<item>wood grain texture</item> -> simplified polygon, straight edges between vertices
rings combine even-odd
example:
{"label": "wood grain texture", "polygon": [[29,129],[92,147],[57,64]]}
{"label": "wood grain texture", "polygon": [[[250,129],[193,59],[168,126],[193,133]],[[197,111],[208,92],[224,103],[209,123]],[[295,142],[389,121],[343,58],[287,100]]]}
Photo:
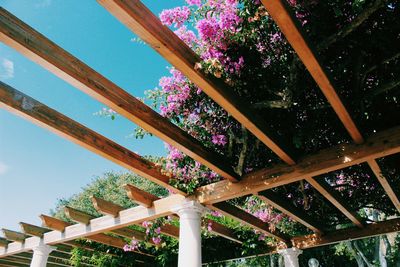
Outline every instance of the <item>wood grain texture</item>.
{"label": "wood grain texture", "polygon": [[65,228],[71,225],[70,223],[57,219],[56,218],[45,215],[44,216],[43,214],[39,216],[42,221],[42,225],[50,229],[62,232],[64,232]]}
{"label": "wood grain texture", "polygon": [[240,222],[251,227],[252,228],[261,232],[268,236],[272,237],[276,239],[281,242],[288,242],[288,237],[286,236],[277,229],[273,231],[271,230],[269,225],[258,218],[237,207],[230,204],[226,202],[220,202],[216,203],[209,208],[211,208],[218,211],[224,215]]}
{"label": "wood grain texture", "polygon": [[180,194],[184,194],[183,192],[169,185],[169,177],[161,173],[161,168],[120,145],[103,136],[56,111],[11,87],[4,83],[0,82],[0,106],[12,112],[77,144],[138,174],[162,186]]}
{"label": "wood grain texture", "polygon": [[9,243],[11,242],[6,239],[7,238],[0,237],[0,247],[7,247],[8,243]]}
{"label": "wood grain texture", "polygon": [[319,60],[315,51],[307,40],[298,21],[291,13],[287,3],[283,0],[260,0],[266,8],[269,14],[277,24],[284,35],[306,67],[311,75],[314,79],[327,99],[355,143],[359,144],[363,143],[364,139],[336,91],[333,85],[333,79],[329,78],[327,72],[323,67]]}
{"label": "wood grain texture", "polygon": [[118,217],[120,211],[123,210],[123,207],[106,200],[93,196],[91,198],[93,205],[96,210],[104,215],[110,215],[114,217]]}
{"label": "wood grain texture", "polygon": [[337,191],[330,186],[325,180],[311,177],[304,178],[309,183],[325,198],[330,202],[341,212],[357,226],[357,227],[362,228],[364,227],[363,221],[351,208],[344,200]]}
{"label": "wood grain texture", "polygon": [[22,222],[20,222],[20,226],[22,231],[27,235],[32,236],[43,237],[44,234],[51,231],[50,229],[45,228]]}
{"label": "wood grain texture", "polygon": [[368,224],[363,228],[357,228],[357,227],[346,229],[339,230],[322,235],[323,236],[315,234],[299,237],[292,238],[291,243],[292,241],[293,246],[303,249],[311,248],[320,246],[333,244],[338,243],[342,241],[349,240],[355,240],[380,235],[387,234],[395,232],[400,232],[400,220],[399,218],[375,223]]}
{"label": "wood grain texture", "polygon": [[327,173],[365,162],[369,160],[387,156],[400,152],[400,127],[396,127],[376,134],[367,139],[366,142],[360,145],[354,144],[342,144],[299,159],[298,164],[291,166],[280,164],[246,174],[240,182],[236,183],[231,183],[228,181],[221,181],[216,183],[201,187],[196,190],[196,197],[202,203],[209,204],[251,194],[302,180],[307,177],[315,177]]}
{"label": "wood grain texture", "polygon": [[310,229],[315,232],[321,234],[323,233],[321,225],[311,217],[304,211],[296,207],[287,200],[282,197],[271,191],[263,191],[259,192],[257,196],[263,201],[269,205],[282,212],[287,215],[294,220],[302,224]]}
{"label": "wood grain texture", "polygon": [[211,150],[206,148],[199,142],[177,126],[165,118],[109,80],[104,77],[75,57],[55,44],[4,9],[0,7],[0,40],[6,44],[82,91],[116,111],[144,129],[180,150],[189,156],[213,170],[223,177],[232,181],[237,181],[239,178],[233,169],[221,155]]}
{"label": "wood grain texture", "polygon": [[118,0],[98,0],[98,2],[126,26],[160,54],[176,68],[180,71],[239,122],[244,126],[284,161],[289,164],[294,164],[294,160],[291,151],[292,149],[279,142],[281,138],[277,136],[275,131],[272,131],[264,120],[257,113],[250,109],[250,105],[246,103],[239,97],[221,79],[217,79],[206,74],[200,70],[195,70],[195,64],[200,62],[200,58],[181,40],[167,27],[162,25],[156,16],[139,0],[128,1]]}
{"label": "wood grain texture", "polygon": [[400,212],[400,202],[399,198],[396,193],[387,179],[383,176],[382,171],[376,160],[372,159],[367,161],[368,164],[371,169],[375,175],[385,191],[387,195],[394,205],[398,212]]}
{"label": "wood grain texture", "polygon": [[2,231],[4,235],[4,237],[8,240],[22,243],[23,241],[24,243],[25,239],[30,237],[22,233],[16,231],[5,229],[3,227]]}
{"label": "wood grain texture", "polygon": [[140,205],[144,207],[148,208],[152,206],[154,201],[158,200],[159,198],[132,185],[128,184],[127,184],[123,186],[127,193],[127,195],[131,200]]}

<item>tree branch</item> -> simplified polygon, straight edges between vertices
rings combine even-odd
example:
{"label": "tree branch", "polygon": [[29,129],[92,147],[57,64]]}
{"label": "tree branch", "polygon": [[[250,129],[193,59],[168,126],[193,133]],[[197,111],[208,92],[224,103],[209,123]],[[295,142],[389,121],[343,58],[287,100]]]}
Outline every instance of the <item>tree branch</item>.
{"label": "tree branch", "polygon": [[368,92],[364,97],[365,99],[369,99],[373,97],[391,90],[400,85],[400,77],[399,79],[388,82],[377,87],[372,91]]}
{"label": "tree branch", "polygon": [[385,0],[376,0],[373,4],[368,7],[349,24],[348,25],[344,27],[336,33],[330,36],[321,42],[318,46],[318,50],[322,50],[326,49],[331,45],[340,39],[341,39],[348,35],[355,30],[365,21],[375,12],[383,6],[386,2]]}

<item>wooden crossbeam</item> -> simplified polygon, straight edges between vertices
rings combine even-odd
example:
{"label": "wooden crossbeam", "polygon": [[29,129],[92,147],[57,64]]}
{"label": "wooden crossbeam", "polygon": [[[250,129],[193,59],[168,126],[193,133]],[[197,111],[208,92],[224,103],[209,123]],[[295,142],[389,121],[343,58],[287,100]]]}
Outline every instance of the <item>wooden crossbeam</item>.
{"label": "wooden crossbeam", "polygon": [[[123,210],[123,207],[108,201],[106,201],[102,199],[96,198],[101,201],[97,203],[97,208],[95,205],[95,207],[100,213],[104,214],[111,215],[115,214],[115,211],[118,210],[120,211]],[[161,228],[161,232],[166,235],[170,236],[174,238],[179,238],[179,229],[174,226],[171,225],[170,227],[163,227]],[[140,235],[139,236],[141,239],[136,238],[137,235],[130,235],[132,236],[130,237],[135,236],[136,239],[141,240],[145,240],[145,234],[139,231]],[[114,230],[114,234],[116,230],[119,232],[126,229],[130,230],[132,229],[126,228],[121,228],[123,229],[118,229]],[[141,226],[141,224],[137,222],[137,225]],[[114,207],[111,210],[110,207]],[[101,203],[100,207],[98,204]],[[93,201],[97,201],[93,199],[92,199]],[[159,198],[155,199],[158,200]]]}
{"label": "wooden crossbeam", "polygon": [[160,167],[136,154],[131,151],[67,117],[60,113],[48,107],[28,96],[20,92],[4,83],[0,82],[0,107],[4,108],[57,134],[89,150],[114,162],[156,183],[177,193],[184,194],[183,192],[169,185],[169,177],[161,173]]}
{"label": "wooden crossbeam", "polygon": [[2,230],[4,235],[7,240],[11,240],[12,241],[23,243],[28,236],[22,233],[16,231],[5,229],[3,228]]}
{"label": "wooden crossbeam", "polygon": [[[147,207],[151,207],[153,202],[160,199],[154,195],[144,191],[130,184],[127,184],[123,186],[127,190],[127,194],[130,199],[142,206]],[[212,232],[217,235],[239,243],[242,243],[236,236],[233,231],[229,228],[212,220],[207,220],[215,225]],[[161,232],[170,236],[179,237],[179,228],[170,224],[166,224],[161,227]],[[173,217],[178,218],[178,216],[172,215]]]}
{"label": "wooden crossbeam", "polygon": [[132,185],[128,184],[127,184],[123,186],[127,192],[127,196],[133,201],[138,204],[144,207],[148,208],[152,206],[154,201],[158,200],[159,198]]}
{"label": "wooden crossbeam", "polygon": [[220,202],[214,204],[211,208],[218,211],[224,215],[230,217],[263,233],[266,235],[274,238],[281,242],[288,242],[288,237],[286,236],[277,229],[275,231],[271,231],[269,225],[258,218],[248,213],[241,209],[226,202]]}
{"label": "wooden crossbeam", "polygon": [[232,241],[237,243],[242,244],[243,242],[236,238],[236,234],[235,234],[234,230],[231,229],[215,221],[208,219],[207,218],[204,222],[204,223],[206,227],[210,226],[211,227],[210,232],[217,235],[225,238]]}
{"label": "wooden crossbeam", "polygon": [[343,199],[338,192],[333,189],[327,182],[322,179],[318,179],[311,177],[304,179],[309,183],[320,193],[329,201],[348,218],[357,226],[361,228],[364,227],[363,221],[362,220],[349,206]]}
{"label": "wooden crossbeam", "polygon": [[11,267],[15,266],[16,267],[21,267],[28,266],[31,264],[16,262],[11,260],[5,259],[0,259],[0,266],[2,265],[7,267]]}
{"label": "wooden crossbeam", "polygon": [[321,246],[337,243],[346,240],[355,240],[370,237],[386,234],[394,232],[400,232],[400,218],[374,223],[368,224],[363,228],[359,228],[355,227],[353,228],[343,229],[321,235],[315,234],[299,237],[292,238],[291,243],[292,241],[293,246],[303,249]]}
{"label": "wooden crossbeam", "polygon": [[[123,248],[125,244],[124,240],[106,235],[101,233],[91,235],[85,238],[94,241],[111,246],[118,248]],[[75,221],[86,225],[90,224],[90,220],[94,218],[94,217],[86,214],[80,211],[73,209],[67,206],[65,210],[70,219]],[[71,224],[55,218],[43,215],[40,216],[46,218],[46,222],[50,222],[50,225],[44,225],[56,231],[64,232],[66,227],[71,226]],[[114,230],[118,232],[118,229]]]}
{"label": "wooden crossbeam", "polygon": [[99,3],[132,31],[159,53],[177,69],[180,71],[239,122],[243,125],[285,162],[289,164],[295,164],[294,160],[289,148],[283,146],[276,135],[256,112],[252,111],[246,103],[239,97],[221,80],[210,76],[201,71],[195,69],[194,65],[202,60],[181,40],[167,27],[162,25],[156,16],[140,1],[106,0],[98,0]]}
{"label": "wooden crossbeam", "polygon": [[[90,224],[90,221],[96,217],[85,212],[69,207],[65,207],[65,212],[68,217],[72,220],[78,223],[81,223],[86,225]],[[121,235],[119,236],[130,238],[134,238],[140,241],[145,241],[145,233],[139,231],[124,227],[125,228],[115,229],[111,230],[110,232],[114,234]]]}
{"label": "wooden crossbeam", "polygon": [[[97,100],[103,103],[149,132],[175,147],[194,159],[208,167],[223,177],[232,181],[237,181],[239,177],[233,169],[221,155],[205,147],[198,141],[181,129],[140,101],[95,71],[78,59],[52,42],[4,9],[0,7],[0,40],[48,70]],[[154,181],[153,176],[146,175],[145,177]],[[154,165],[149,168],[154,170]],[[162,181],[166,182],[164,176]],[[167,186],[176,192],[176,190]]]}
{"label": "wooden crossbeam", "polygon": [[[97,218],[91,220],[89,225],[80,224],[76,224],[65,227],[62,231],[56,230],[44,234],[43,238],[35,237],[30,237],[25,240],[24,244],[17,242],[13,242],[8,244],[7,248],[0,247],[0,257],[5,257],[14,254],[30,250],[40,244],[48,244],[53,245],[59,243],[64,243],[69,242],[78,238],[86,238],[91,239],[93,235],[128,226],[145,220],[153,220],[157,218],[167,216],[171,214],[170,208],[177,205],[181,204],[185,198],[183,196],[175,194],[165,198],[155,201],[152,208],[145,208],[140,206],[124,210],[120,212],[117,218],[110,216],[104,216]],[[57,228],[61,228],[59,224],[55,224]],[[46,227],[51,228],[48,224]]]}
{"label": "wooden crossbeam", "polygon": [[258,197],[269,205],[279,210],[294,220],[302,224],[317,233],[322,234],[322,226],[305,212],[302,210],[296,207],[286,200],[279,196],[275,193],[271,191],[263,191],[258,193]]}
{"label": "wooden crossbeam", "polygon": [[8,243],[9,243],[11,242],[6,239],[7,238],[0,237],[0,247],[7,247]]}
{"label": "wooden crossbeam", "polygon": [[263,169],[246,174],[240,182],[236,183],[231,183],[228,181],[222,181],[201,187],[196,190],[196,195],[200,203],[209,204],[251,194],[298,181],[302,180],[306,177],[315,177],[330,172],[365,162],[369,160],[387,156],[400,152],[400,127],[396,127],[376,134],[367,139],[365,143],[360,145],[352,144],[342,144],[305,157],[298,162],[295,166],[279,165]]}
{"label": "wooden crossbeam", "polygon": [[400,212],[400,202],[399,198],[395,192],[387,179],[382,174],[381,168],[380,167],[376,161],[377,160],[372,159],[367,161],[368,164],[382,186],[388,196],[394,205],[396,209]]}
{"label": "wooden crossbeam", "polygon": [[333,80],[329,78],[327,72],[322,65],[317,57],[317,54],[311,46],[310,42],[308,42],[297,20],[292,14],[285,0],[260,0],[263,4],[284,35],[306,67],[320,88],[352,138],[357,144],[361,144],[363,142],[363,138],[355,123],[337,93],[333,85]]}
{"label": "wooden crossbeam", "polygon": [[114,217],[118,217],[120,211],[123,210],[123,207],[115,204],[111,202],[103,200],[103,199],[93,196],[91,198],[93,205],[97,211],[103,214],[104,215],[110,215]]}
{"label": "wooden crossbeam", "polygon": [[51,230],[46,228],[40,227],[30,224],[22,222],[20,222],[20,225],[21,229],[26,235],[33,236],[43,237],[44,234],[51,231]]}
{"label": "wooden crossbeam", "polygon": [[89,224],[91,219],[95,218],[95,217],[86,213],[73,208],[68,206],[67,205],[64,209],[64,211],[67,217],[68,217],[73,221],[78,223],[82,223],[86,225],[88,225]]}
{"label": "wooden crossbeam", "polygon": [[53,230],[58,230],[56,231],[64,232],[66,227],[70,226],[71,224],[67,222],[45,215],[41,214],[43,215],[38,216],[41,218],[43,226],[47,227]]}
{"label": "wooden crossbeam", "polygon": [[[4,259],[13,262],[26,264],[30,265],[31,263],[32,258],[32,254],[27,254],[20,254],[12,256],[10,256]],[[60,266],[64,266],[69,267],[70,265],[65,262],[58,259],[54,259],[50,257],[47,259],[47,263],[46,266],[55,266],[59,267]]]}

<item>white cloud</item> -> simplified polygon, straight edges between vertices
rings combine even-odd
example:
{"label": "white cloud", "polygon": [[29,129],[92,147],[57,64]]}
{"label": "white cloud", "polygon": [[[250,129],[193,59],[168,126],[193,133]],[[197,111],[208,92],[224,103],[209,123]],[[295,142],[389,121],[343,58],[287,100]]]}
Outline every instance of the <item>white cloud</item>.
{"label": "white cloud", "polygon": [[10,79],[14,77],[14,64],[11,60],[4,58],[3,58],[1,63],[0,72],[0,78],[3,79]]}
{"label": "white cloud", "polygon": [[0,161],[0,175],[5,174],[8,170],[9,169],[8,165],[7,165],[3,162]]}

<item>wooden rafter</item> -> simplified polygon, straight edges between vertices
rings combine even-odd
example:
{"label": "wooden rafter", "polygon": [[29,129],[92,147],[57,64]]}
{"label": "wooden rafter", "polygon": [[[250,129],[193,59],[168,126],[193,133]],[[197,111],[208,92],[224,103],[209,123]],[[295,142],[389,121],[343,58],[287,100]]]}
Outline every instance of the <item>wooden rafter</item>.
{"label": "wooden rafter", "polygon": [[159,198],[132,185],[128,184],[127,184],[123,186],[127,192],[127,196],[133,201],[138,204],[144,207],[148,208],[152,206],[154,201],[158,200]]}
{"label": "wooden rafter", "polygon": [[202,203],[209,204],[251,194],[302,180],[306,177],[315,177],[330,172],[365,162],[369,160],[387,156],[400,152],[400,127],[396,127],[376,134],[367,139],[365,143],[360,145],[352,144],[342,144],[305,157],[298,162],[295,166],[280,165],[255,171],[245,175],[241,181],[237,183],[231,183],[228,181],[222,181],[201,187],[196,190],[197,199]]}
{"label": "wooden rafter", "polygon": [[21,229],[24,233],[25,234],[31,236],[43,237],[44,234],[51,231],[51,230],[46,228],[40,227],[30,224],[22,222],[20,222]]}
{"label": "wooden rafter", "polygon": [[337,93],[333,85],[333,80],[329,78],[327,72],[320,62],[315,51],[307,40],[297,20],[291,13],[287,3],[283,0],[261,0],[261,1],[284,35],[306,67],[318,85],[345,127],[354,141],[358,144],[363,143],[363,138],[355,123]]}
{"label": "wooden rafter", "polygon": [[149,132],[160,138],[216,172],[223,177],[232,181],[237,181],[239,177],[232,168],[222,156],[206,148],[198,141],[133,96],[128,93],[55,44],[4,9],[0,7],[0,40],[48,70],[71,84],[85,93],[108,106]]}
{"label": "wooden rafter", "polygon": [[110,215],[114,217],[118,217],[120,211],[123,210],[123,207],[113,203],[94,196],[91,197],[91,198],[93,205],[97,211],[103,214],[104,215]]}
{"label": "wooden rafter", "polygon": [[387,195],[390,199],[394,205],[396,209],[400,212],[400,202],[399,198],[395,192],[387,179],[382,174],[381,168],[380,167],[376,161],[377,160],[372,159],[367,161],[368,164],[371,169],[375,175],[385,191]]}
{"label": "wooden rafter", "polygon": [[10,241],[5,238],[1,237],[0,238],[0,247],[7,247],[8,243],[10,243]]}
{"label": "wooden rafter", "polygon": [[[24,244],[17,242],[13,242],[8,244],[7,248],[0,247],[0,257],[5,257],[14,254],[30,250],[34,247],[40,244],[55,244],[68,242],[78,238],[91,238],[96,234],[101,233],[128,226],[144,220],[153,220],[159,217],[167,216],[171,214],[170,207],[178,205],[186,198],[180,195],[173,195],[156,201],[155,201],[152,208],[145,208],[140,206],[124,210],[120,212],[117,218],[110,216],[104,216],[97,218],[91,220],[89,225],[79,224],[74,224],[66,227],[60,231],[60,226],[51,222],[59,229],[44,234],[43,238],[35,237],[30,237],[25,240]],[[48,224],[46,227],[51,228]]]}
{"label": "wooden rafter", "polygon": [[224,215],[240,222],[251,227],[252,228],[258,230],[266,235],[274,238],[281,242],[288,242],[288,237],[286,236],[277,229],[272,232],[268,224],[264,222],[260,219],[248,213],[241,209],[226,202],[220,202],[214,204],[211,208],[218,211]]}
{"label": "wooden rafter", "polygon": [[[102,204],[100,205],[95,206],[95,207],[100,213],[110,215],[115,214],[115,211],[118,210],[120,211],[123,210],[123,207],[111,202],[100,199]],[[170,236],[174,238],[178,238],[180,233],[176,234],[176,229],[175,225],[174,227],[161,229],[161,232],[166,235]],[[140,235],[141,239],[136,238],[136,235],[132,235],[129,237],[135,236],[136,239],[141,240],[145,240],[145,233],[140,232],[142,236],[141,237]],[[128,228],[121,228],[123,229],[118,229],[113,231],[119,231],[124,229],[128,229],[131,230]],[[141,226],[141,224],[137,222],[136,226],[137,225]],[[97,202],[98,205],[101,202]],[[109,208],[113,206],[113,209]]]}
{"label": "wooden rafter", "polygon": [[[131,200],[144,207],[151,207],[154,201],[161,199],[154,195],[144,191],[130,184],[127,184],[123,186],[127,191],[127,195]],[[212,223],[215,227],[213,227],[211,232],[217,235],[228,239],[238,243],[242,243],[237,237],[231,229],[227,227],[212,220],[207,220],[208,223]],[[175,235],[175,236],[179,236],[179,228],[174,226],[170,224],[166,224],[161,227],[161,232],[165,232],[167,231]],[[175,215],[170,215],[173,217],[178,219],[179,217]]]}
{"label": "wooden rafter", "polygon": [[338,209],[357,226],[361,228],[364,227],[363,221],[362,220],[349,206],[343,199],[338,192],[333,189],[327,182],[322,179],[318,179],[311,177],[304,179],[309,183],[320,193]]}
{"label": "wooden rafter", "polygon": [[180,194],[184,194],[183,192],[169,185],[169,177],[161,173],[160,167],[105,137],[39,102],[4,83],[0,82],[0,106],[6,109],[63,137],[89,150],[114,162],[162,186]]}
{"label": "wooden rafter", "polygon": [[22,233],[16,231],[5,229],[3,228],[2,230],[4,235],[7,240],[9,240],[17,242],[23,243],[28,236]]}
{"label": "wooden rafter", "polygon": [[140,1],[106,0],[98,0],[98,2],[132,31],[159,53],[177,69],[180,71],[239,122],[243,125],[285,162],[289,164],[294,164],[295,162],[288,148],[284,147],[282,143],[277,141],[281,138],[276,136],[261,117],[256,113],[250,109],[250,105],[243,103],[243,99],[239,97],[221,80],[207,75],[200,70],[195,70],[195,64],[201,61],[199,57],[181,40],[167,27],[162,25],[156,16]]}
{"label": "wooden rafter", "polygon": [[217,235],[225,238],[237,243],[242,244],[243,242],[238,239],[235,234],[233,230],[215,221],[208,219],[206,219],[204,223],[207,227],[209,226],[211,227],[210,232]]}
{"label": "wooden rafter", "polygon": [[339,230],[322,235],[315,234],[299,237],[292,238],[292,245],[299,248],[303,249],[326,245],[337,243],[346,240],[353,240],[376,236],[400,231],[400,218],[374,223],[368,224],[363,228],[357,228],[357,227]]}
{"label": "wooden rafter", "polygon": [[[78,223],[81,223],[86,225],[90,224],[90,221],[96,217],[85,212],[69,207],[65,207],[65,212],[68,217],[72,220]],[[134,238],[140,241],[145,241],[145,233],[125,227],[117,229],[115,229],[111,230],[110,232],[117,235],[128,238]]]}
{"label": "wooden rafter", "polygon": [[263,191],[259,192],[257,196],[262,200],[273,207],[287,215],[294,220],[302,224],[317,233],[322,234],[322,226],[316,221],[306,213],[300,209],[299,209],[286,200],[279,196],[275,193],[271,191]]}

